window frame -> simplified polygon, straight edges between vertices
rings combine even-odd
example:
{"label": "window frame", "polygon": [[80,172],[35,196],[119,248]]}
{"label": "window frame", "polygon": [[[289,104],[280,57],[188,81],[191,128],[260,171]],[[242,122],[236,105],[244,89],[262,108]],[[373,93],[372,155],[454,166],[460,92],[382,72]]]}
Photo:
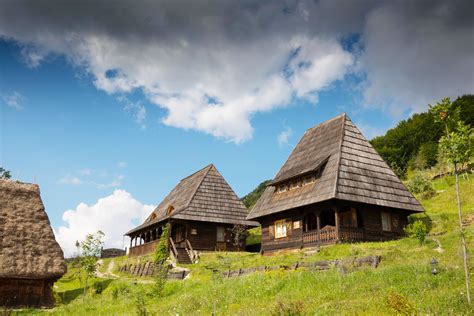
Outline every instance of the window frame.
{"label": "window frame", "polygon": [[[274,233],[275,239],[279,239],[284,238],[288,236],[287,228],[286,219],[281,219],[283,220],[278,220],[274,222]],[[278,228],[280,227],[280,233],[278,229]]]}
{"label": "window frame", "polygon": [[392,214],[388,212],[382,211],[381,213],[381,217],[382,231],[388,232],[392,232],[393,231],[392,222]]}

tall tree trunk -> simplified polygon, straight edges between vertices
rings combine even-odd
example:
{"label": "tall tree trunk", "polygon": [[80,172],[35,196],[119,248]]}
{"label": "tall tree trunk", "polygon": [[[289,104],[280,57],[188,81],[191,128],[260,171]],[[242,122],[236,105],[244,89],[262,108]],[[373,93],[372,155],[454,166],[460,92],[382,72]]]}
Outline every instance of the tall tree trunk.
{"label": "tall tree trunk", "polygon": [[463,224],[462,221],[461,204],[459,188],[458,173],[457,168],[457,164],[454,165],[456,184],[457,203],[458,209],[458,213],[460,228],[460,232],[463,251],[464,267],[465,276],[465,280],[467,295],[468,304],[470,305],[471,303],[470,290],[470,280],[468,264],[468,256],[466,244],[464,234]]}

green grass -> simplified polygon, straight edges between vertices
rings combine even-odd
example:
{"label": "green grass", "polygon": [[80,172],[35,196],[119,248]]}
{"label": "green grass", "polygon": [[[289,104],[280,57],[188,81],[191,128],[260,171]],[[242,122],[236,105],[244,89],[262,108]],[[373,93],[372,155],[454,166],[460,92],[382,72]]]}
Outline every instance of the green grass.
{"label": "green grass", "polygon": [[[408,313],[435,314],[473,314],[474,310],[466,302],[455,194],[453,177],[434,180],[434,186],[438,193],[434,197],[421,201],[427,211],[425,215],[416,215],[431,225],[431,235],[423,245],[419,245],[418,241],[408,238],[393,241],[337,245],[323,248],[318,254],[307,255],[301,251],[265,257],[255,253],[204,253],[197,264],[186,266],[192,270],[191,277],[184,281],[167,281],[163,292],[158,297],[153,291],[153,284],[140,284],[130,277],[111,280],[101,280],[104,292],[95,295],[92,290],[83,298],[81,285],[75,276],[75,268],[70,269],[67,275],[56,283],[56,291],[64,302],[47,314],[57,315],[135,315],[138,306],[144,307],[151,313],[157,315],[210,315],[214,312],[218,315],[279,315],[316,314],[320,315],[387,314],[397,314],[397,308]],[[312,272],[307,270],[258,272],[240,278],[224,279],[216,271],[260,266],[287,265],[303,261],[312,261],[381,254],[383,260],[377,269],[367,268],[343,274],[335,269],[324,272]],[[474,216],[474,178],[461,179],[461,190],[464,216]],[[466,230],[469,249],[473,249],[474,231],[472,224]],[[440,274],[432,275],[430,261],[434,256],[439,262]],[[115,268],[124,263],[140,260],[123,257],[115,259]],[[438,247],[438,240],[445,252],[440,253],[434,250]],[[42,313],[46,312],[29,310],[24,313]],[[109,265],[107,259],[102,269]]]}

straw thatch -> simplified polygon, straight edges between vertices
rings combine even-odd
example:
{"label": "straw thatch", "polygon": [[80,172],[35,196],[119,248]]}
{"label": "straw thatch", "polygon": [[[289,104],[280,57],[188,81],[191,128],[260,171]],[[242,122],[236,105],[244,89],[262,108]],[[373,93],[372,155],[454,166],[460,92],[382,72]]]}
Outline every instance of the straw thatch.
{"label": "straw thatch", "polygon": [[[346,114],[342,114],[336,117],[307,130],[287,160],[249,214],[248,219],[253,219],[286,210],[332,199],[337,199],[389,207],[414,212],[424,211],[422,207],[352,122]],[[281,193],[275,193],[278,185],[318,170],[322,172],[320,178],[314,183]]]}
{"label": "straw thatch", "polygon": [[61,248],[56,241],[41,199],[38,185],[22,183],[0,179],[0,278],[11,279],[56,279],[62,276],[66,271],[66,265]]}
{"label": "straw thatch", "polygon": [[257,222],[246,220],[248,211],[232,189],[212,163],[206,167],[187,177],[181,180],[148,217],[143,224],[126,233],[128,235],[159,222],[172,218],[177,219],[218,223],[231,224],[240,224],[250,226],[258,226]]}

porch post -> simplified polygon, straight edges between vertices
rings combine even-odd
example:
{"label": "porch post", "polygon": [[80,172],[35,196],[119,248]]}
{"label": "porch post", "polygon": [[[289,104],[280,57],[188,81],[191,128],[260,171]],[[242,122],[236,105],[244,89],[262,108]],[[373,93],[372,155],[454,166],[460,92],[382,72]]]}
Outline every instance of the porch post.
{"label": "porch post", "polygon": [[340,238],[339,229],[340,224],[339,223],[339,210],[336,208],[334,208],[335,216],[335,223],[336,235],[336,239],[338,242]]}
{"label": "porch post", "polygon": [[132,247],[133,237],[131,237],[130,242],[130,249]]}
{"label": "porch post", "polygon": [[320,212],[318,212],[317,215],[317,234],[318,242],[322,241],[321,240],[321,235],[320,233],[321,227]]}

